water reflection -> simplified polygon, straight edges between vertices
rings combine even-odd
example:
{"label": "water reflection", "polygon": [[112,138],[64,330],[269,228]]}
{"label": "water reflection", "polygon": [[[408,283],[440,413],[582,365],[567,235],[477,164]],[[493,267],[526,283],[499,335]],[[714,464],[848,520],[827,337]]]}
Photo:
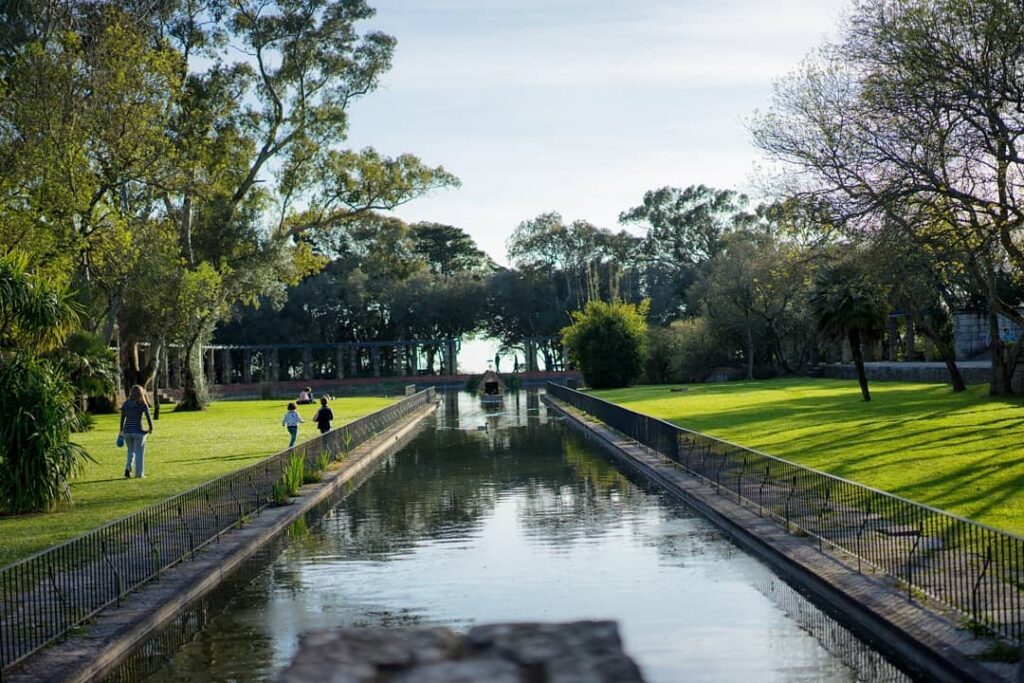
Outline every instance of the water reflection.
{"label": "water reflection", "polygon": [[912,680],[877,652],[807,600],[802,594],[781,580],[772,579],[758,585],[758,589],[802,628],[812,634],[824,648],[858,672],[862,680],[884,683],[902,683]]}
{"label": "water reflection", "polygon": [[639,661],[649,681],[870,681],[880,668],[835,646],[837,625],[808,604],[797,611],[780,605],[779,591],[766,591],[765,585],[782,585],[768,570],[727,541],[712,526],[666,496],[646,490],[547,415],[535,392],[507,395],[504,405],[490,411],[468,395],[446,396],[436,420],[438,429],[424,431],[412,444],[384,462],[376,474],[304,532],[293,532],[282,554],[218,616],[204,619],[205,629],[150,680],[218,681],[269,680],[289,659],[302,632],[338,626],[444,624],[459,628],[483,621],[618,619],[628,652]]}

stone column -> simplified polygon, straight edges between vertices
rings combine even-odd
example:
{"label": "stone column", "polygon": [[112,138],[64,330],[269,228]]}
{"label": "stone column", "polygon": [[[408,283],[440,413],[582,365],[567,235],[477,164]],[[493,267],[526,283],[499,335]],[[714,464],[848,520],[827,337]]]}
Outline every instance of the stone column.
{"label": "stone column", "polygon": [[889,362],[895,362],[897,358],[898,334],[898,322],[895,316],[890,315],[887,322],[888,338],[888,358]]}
{"label": "stone column", "polygon": [[380,346],[373,346],[371,349],[373,372],[373,377],[381,377]]}
{"label": "stone column", "polygon": [[567,347],[563,344],[561,347],[561,352],[562,372],[568,370],[568,352]]}
{"label": "stone column", "polygon": [[153,348],[152,344],[141,345],[143,344],[135,344],[137,360],[137,365],[140,369],[147,368],[152,358]]}
{"label": "stone column", "polygon": [[231,349],[221,349],[222,371],[223,384],[232,384],[232,368]]}
{"label": "stone column", "polygon": [[458,374],[457,346],[455,340],[448,340],[448,352],[450,361],[449,368],[449,374],[453,375]]}
{"label": "stone column", "polygon": [[160,367],[161,376],[160,383],[162,387],[171,387],[170,369],[169,356],[170,348],[165,344],[162,348]]}
{"label": "stone column", "polygon": [[852,362],[852,352],[851,345],[848,339],[843,339],[841,346],[841,361],[844,363],[848,363]]}
{"label": "stone column", "polygon": [[303,380],[313,380],[313,370],[312,349],[306,346],[303,350]]}
{"label": "stone column", "polygon": [[270,349],[266,349],[265,356],[264,381],[269,382],[274,382],[278,381],[278,352],[276,348],[272,348]]}
{"label": "stone column", "polygon": [[242,379],[243,383],[248,384],[252,383],[252,349],[246,348],[243,352],[243,356]]}
{"label": "stone column", "polygon": [[419,350],[417,345],[414,344],[410,346],[411,353],[410,360],[411,375],[415,375],[418,373],[419,365]]}
{"label": "stone column", "polygon": [[211,347],[206,348],[206,355],[207,365],[206,370],[207,382],[211,385],[216,384],[216,373],[215,350]]}
{"label": "stone column", "polygon": [[179,389],[184,389],[184,383],[185,350],[181,347],[177,347],[175,350],[175,387]]}
{"label": "stone column", "polygon": [[345,375],[344,370],[344,347],[339,344],[336,348],[336,360],[335,377],[340,380],[344,378]]}
{"label": "stone column", "polygon": [[350,377],[358,377],[359,373],[359,356],[360,348],[358,344],[354,344],[349,346],[350,352]]}
{"label": "stone column", "polygon": [[906,349],[905,362],[912,362],[915,357],[914,351],[915,349],[915,327],[913,321],[908,317],[906,320]]}

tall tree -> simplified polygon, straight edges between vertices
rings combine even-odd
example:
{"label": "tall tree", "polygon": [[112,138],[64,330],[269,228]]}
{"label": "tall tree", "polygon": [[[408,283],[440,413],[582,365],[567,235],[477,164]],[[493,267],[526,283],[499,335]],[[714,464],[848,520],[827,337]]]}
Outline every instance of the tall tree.
{"label": "tall tree", "polygon": [[414,244],[414,251],[425,260],[432,273],[444,276],[454,275],[458,273],[469,272],[483,275],[494,270],[496,266],[489,256],[479,249],[472,237],[459,228],[438,223],[421,222],[410,225]]}
{"label": "tall tree", "polygon": [[[500,340],[506,349],[522,349],[523,339],[531,337],[558,337],[562,328],[571,321],[569,314],[561,306],[551,304],[557,301],[555,286],[545,274],[536,270],[521,270],[501,269],[488,278],[486,310],[483,327],[488,335]],[[541,350],[549,361],[558,355],[558,341]]]}
{"label": "tall tree", "polygon": [[639,252],[646,265],[647,294],[669,294],[674,300],[669,304],[652,303],[655,309],[664,308],[667,312],[660,317],[667,319],[675,318],[686,309],[685,292],[696,279],[701,265],[721,251],[725,233],[753,224],[755,216],[746,210],[747,197],[732,190],[720,190],[697,184],[684,189],[668,186],[646,192],[640,205],[623,212],[619,216],[620,223],[641,225],[647,230]]}
{"label": "tall tree", "polygon": [[[1024,6],[1014,0],[864,0],[856,4],[841,40],[817,53],[798,74],[780,85],[771,112],[754,122],[755,139],[762,148],[789,165],[789,177],[801,182],[801,190],[826,201],[849,231],[870,232],[888,224],[899,225],[905,238],[924,248],[941,241],[941,254],[954,258],[982,293],[994,328],[997,314],[1024,323],[1014,301],[1004,300],[997,285],[1003,273],[1024,270],[1020,236],[1024,213],[1020,199],[1024,184],[1024,157],[1020,152],[1024,126],[1024,113],[1019,106],[1024,88],[1024,38],[1017,29],[1024,20]],[[993,344],[993,394],[1010,392],[998,344]]]}
{"label": "tall tree", "polygon": [[848,341],[856,368],[859,383],[864,402],[871,400],[864,363],[862,344],[881,337],[884,331],[884,322],[888,309],[885,293],[880,285],[871,281],[862,268],[845,261],[821,270],[816,277],[810,303],[819,331],[832,339]]}
{"label": "tall tree", "polygon": [[[410,154],[388,160],[373,150],[339,150],[334,143],[346,137],[349,104],[374,90],[391,62],[395,39],[376,31],[360,35],[354,25],[373,17],[374,11],[361,0],[308,0],[271,4],[257,0],[245,0],[219,5],[213,2],[197,14],[188,12],[194,5],[184,5],[175,16],[192,30],[176,33],[183,53],[206,52],[216,60],[209,70],[188,75],[197,107],[217,114],[199,118],[198,128],[192,115],[183,120],[181,149],[224,149],[225,153],[203,154],[194,160],[193,170],[165,200],[181,228],[182,251],[191,267],[208,264],[202,279],[217,292],[202,316],[196,316],[188,327],[185,407],[203,407],[202,371],[198,348],[233,303],[257,300],[259,296],[297,279],[320,265],[292,238],[346,226],[356,216],[376,210],[389,210],[433,188],[452,185],[458,181],[441,168],[428,168]],[[230,64],[225,42],[200,29],[202,18],[222,10],[227,20],[221,26],[229,43],[244,46],[245,60]],[[278,215],[272,225],[261,224],[254,212],[264,204]],[[212,161],[223,182],[213,186],[206,180]],[[272,179],[273,183],[265,192],[257,184]]]}

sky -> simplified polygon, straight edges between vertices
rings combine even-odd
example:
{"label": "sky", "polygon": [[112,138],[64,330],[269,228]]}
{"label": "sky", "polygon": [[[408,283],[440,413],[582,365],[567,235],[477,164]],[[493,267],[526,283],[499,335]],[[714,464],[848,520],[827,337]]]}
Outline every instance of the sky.
{"label": "sky", "polygon": [[745,124],[756,110],[769,108],[773,82],[795,69],[806,55],[835,32],[848,0],[397,0],[368,0],[378,13],[363,29],[382,30],[398,38],[394,64],[377,90],[352,106],[348,147],[372,146],[389,156],[410,152],[432,165],[442,165],[461,179],[462,188],[436,191],[399,208],[395,213],[408,222],[433,221],[461,227],[497,262],[505,264],[506,240],[519,222],[556,210],[568,221],[584,219],[600,227],[618,229],[618,214],[641,203],[644,192],[658,187],[702,184],[756,193],[755,174],[760,161]]}

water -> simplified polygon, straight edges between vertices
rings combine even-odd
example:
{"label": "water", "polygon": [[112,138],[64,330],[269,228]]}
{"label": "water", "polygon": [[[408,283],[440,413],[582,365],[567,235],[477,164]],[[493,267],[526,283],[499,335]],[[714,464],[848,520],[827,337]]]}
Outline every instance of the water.
{"label": "water", "polygon": [[[307,530],[300,526],[262,573],[233,587],[227,606],[205,602],[165,632],[165,642],[185,641],[144,650],[150,668],[160,668],[148,681],[270,681],[290,660],[303,632],[342,626],[447,625],[460,631],[477,622],[617,619],[628,653],[638,661],[648,681],[807,681],[906,680],[900,672],[773,575],[762,563],[738,550],[716,528],[673,499],[628,478],[589,445],[546,414],[536,395],[522,392],[497,409],[481,407],[470,395],[449,395],[434,424],[405,449],[388,459],[374,476]],[[118,679],[139,679],[121,672]]]}

